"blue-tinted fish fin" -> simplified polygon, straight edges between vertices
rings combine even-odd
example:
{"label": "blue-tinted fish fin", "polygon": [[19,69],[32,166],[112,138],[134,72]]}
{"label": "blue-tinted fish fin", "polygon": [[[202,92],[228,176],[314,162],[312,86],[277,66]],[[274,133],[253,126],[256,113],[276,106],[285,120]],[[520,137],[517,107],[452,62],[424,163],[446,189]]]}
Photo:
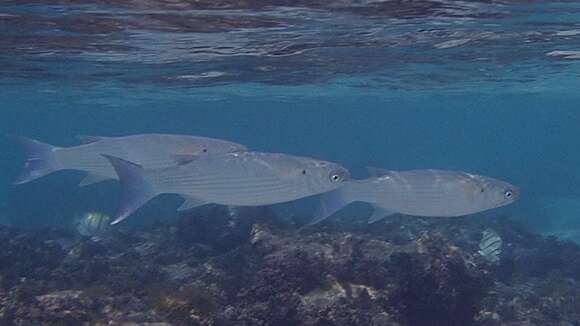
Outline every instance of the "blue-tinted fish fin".
{"label": "blue-tinted fish fin", "polygon": [[111,163],[119,177],[121,188],[120,202],[118,210],[112,223],[110,224],[117,224],[132,214],[136,210],[158,194],[153,190],[153,186],[146,176],[145,171],[142,166],[113,156],[102,155]]}
{"label": "blue-tinted fish fin", "polygon": [[373,212],[369,218],[367,223],[371,224],[381,220],[389,216],[396,214],[396,212],[387,209],[374,205],[373,206]]}
{"label": "blue-tinted fish fin", "polygon": [[61,169],[56,156],[57,147],[32,139],[24,137],[18,137],[17,139],[23,149],[25,156],[25,161],[23,170],[21,174],[13,183],[16,184],[22,184],[36,179]]}
{"label": "blue-tinted fish fin", "polygon": [[200,157],[199,155],[189,154],[176,154],[172,155],[173,158],[178,165],[183,165],[191,162],[196,160]]}
{"label": "blue-tinted fish fin", "polygon": [[209,203],[190,196],[181,196],[185,199],[181,206],[176,210],[179,211],[183,211],[191,209],[200,206],[204,205]]}
{"label": "blue-tinted fish fin", "polygon": [[373,167],[367,167],[367,169],[368,173],[372,176],[382,176],[390,173],[391,171],[386,169]]}
{"label": "blue-tinted fish fin", "polygon": [[322,221],[333,214],[338,211],[352,202],[349,200],[344,198],[340,189],[339,189],[320,195],[320,203],[316,211],[312,220],[307,225],[313,225]]}
{"label": "blue-tinted fish fin", "polygon": [[82,187],[90,185],[108,180],[111,180],[111,178],[94,174],[88,173],[79,184],[80,187]]}
{"label": "blue-tinted fish fin", "polygon": [[82,143],[80,144],[88,144],[103,140],[104,139],[107,137],[97,136],[79,135],[78,135],[74,137]]}

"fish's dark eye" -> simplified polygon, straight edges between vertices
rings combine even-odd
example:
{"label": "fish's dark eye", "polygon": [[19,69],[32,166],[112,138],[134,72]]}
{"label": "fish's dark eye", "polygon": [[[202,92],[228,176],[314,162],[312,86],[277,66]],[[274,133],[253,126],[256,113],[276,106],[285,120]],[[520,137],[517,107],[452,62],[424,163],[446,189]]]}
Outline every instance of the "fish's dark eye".
{"label": "fish's dark eye", "polygon": [[481,194],[482,193],[486,190],[482,187],[481,189],[480,189]]}
{"label": "fish's dark eye", "polygon": [[306,174],[306,170],[302,170],[301,172],[303,176],[304,175]]}
{"label": "fish's dark eye", "polygon": [[504,197],[507,199],[508,199],[512,198],[513,194],[511,191],[507,191],[504,193]]}
{"label": "fish's dark eye", "polygon": [[207,153],[209,151],[205,148],[203,149],[202,150],[203,153]]}
{"label": "fish's dark eye", "polygon": [[333,183],[339,182],[343,180],[343,177],[341,175],[337,174],[331,174],[330,177],[331,182],[335,182]]}

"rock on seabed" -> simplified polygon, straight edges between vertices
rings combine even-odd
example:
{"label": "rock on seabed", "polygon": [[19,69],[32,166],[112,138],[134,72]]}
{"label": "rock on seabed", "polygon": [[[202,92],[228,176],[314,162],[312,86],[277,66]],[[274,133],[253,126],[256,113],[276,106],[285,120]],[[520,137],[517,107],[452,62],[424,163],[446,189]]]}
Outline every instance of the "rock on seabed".
{"label": "rock on seabed", "polygon": [[[370,228],[365,224],[330,222],[304,230],[297,230],[292,223],[281,222],[267,210],[253,210],[236,217],[219,208],[210,208],[182,218],[177,225],[157,225],[144,230],[126,230],[91,239],[56,230],[26,231],[2,227],[0,231],[0,240],[4,246],[0,253],[0,325],[335,325],[577,325],[580,318],[580,249],[577,245],[527,233],[520,226],[505,219],[432,221],[410,218],[393,219]],[[504,239],[504,250],[499,264],[491,264],[476,253],[481,231],[491,227]]]}

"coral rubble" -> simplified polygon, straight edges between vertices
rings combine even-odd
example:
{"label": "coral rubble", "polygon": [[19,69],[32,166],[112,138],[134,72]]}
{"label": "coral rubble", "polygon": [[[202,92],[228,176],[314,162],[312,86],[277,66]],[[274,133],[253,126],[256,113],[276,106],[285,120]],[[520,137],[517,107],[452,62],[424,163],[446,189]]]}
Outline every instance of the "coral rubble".
{"label": "coral rubble", "polygon": [[[265,208],[237,212],[212,206],[183,216],[176,225],[155,225],[142,230],[121,230],[96,238],[89,238],[62,231],[27,231],[4,227],[0,229],[0,319],[1,325],[328,325],[576,325],[580,317],[580,248],[575,244],[531,234],[506,219],[453,219],[437,221],[408,218],[394,218],[370,227],[363,223],[330,221],[314,228],[297,229],[293,223],[282,221]],[[492,227],[503,239],[504,247],[500,261],[494,265],[477,254],[481,231]]]}

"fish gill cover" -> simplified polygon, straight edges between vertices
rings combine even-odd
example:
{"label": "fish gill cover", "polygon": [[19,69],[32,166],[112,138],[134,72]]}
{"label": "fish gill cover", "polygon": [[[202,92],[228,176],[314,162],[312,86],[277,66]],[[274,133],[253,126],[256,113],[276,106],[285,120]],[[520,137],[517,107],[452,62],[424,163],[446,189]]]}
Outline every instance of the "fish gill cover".
{"label": "fish gill cover", "polygon": [[[98,0],[6,0],[0,2],[0,133],[9,137],[0,138],[0,316],[0,325],[400,325],[575,325],[579,322],[580,256],[579,242],[580,126],[580,3],[576,1],[418,1]],[[254,150],[314,157],[345,165],[357,180],[368,177],[363,168],[370,165],[396,171],[431,169],[468,171],[509,181],[521,189],[521,200],[507,207],[456,218],[421,218],[383,209],[376,223],[370,224],[371,206],[355,202],[320,224],[308,225],[318,204],[317,197],[271,207],[200,206],[198,198],[158,197],[119,225],[109,225],[119,201],[120,183],[78,171],[91,171],[96,155],[111,153],[131,162],[130,151],[99,153],[64,171],[49,170],[38,180],[16,179],[23,160],[31,172],[41,164],[40,156],[24,157],[13,136],[27,136],[61,148],[78,147],[77,135],[119,136],[154,133],[207,136],[243,144]],[[180,166],[197,160],[194,153],[177,149],[152,165],[167,162]],[[481,189],[464,184],[462,195],[481,194]],[[131,150],[156,148],[149,140]],[[284,170],[287,176],[306,176],[299,170]],[[428,197],[441,193],[417,190]],[[13,186],[15,180],[29,183]]]}

